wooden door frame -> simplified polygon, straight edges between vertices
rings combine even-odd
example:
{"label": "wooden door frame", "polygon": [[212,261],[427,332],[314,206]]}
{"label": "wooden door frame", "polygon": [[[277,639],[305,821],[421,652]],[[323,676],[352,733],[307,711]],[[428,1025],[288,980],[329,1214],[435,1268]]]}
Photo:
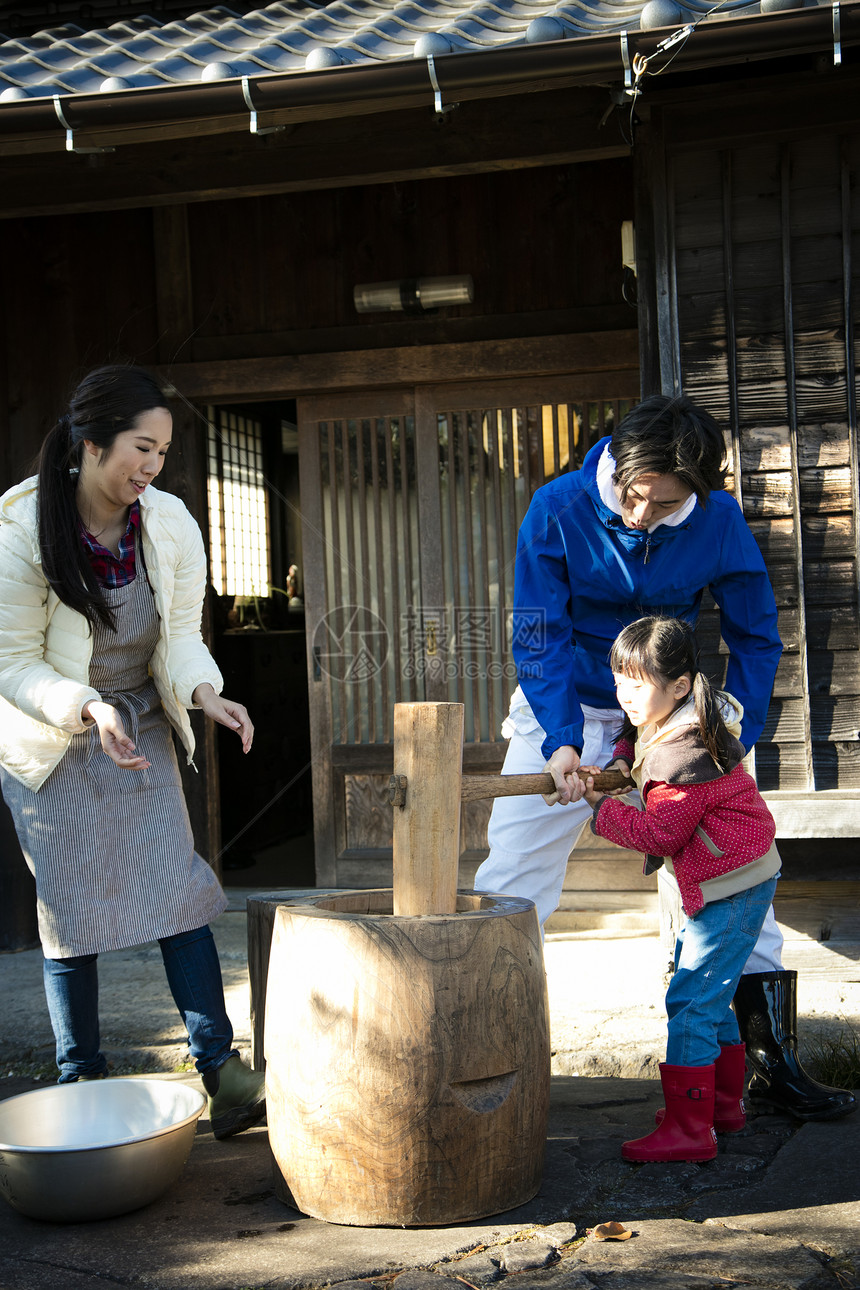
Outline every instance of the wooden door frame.
{"label": "wooden door frame", "polygon": [[[321,678],[312,640],[313,624],[319,623],[325,611],[326,572],[318,545],[303,540],[303,581],[307,644],[313,814],[317,886],[336,886],[337,858],[346,848],[346,825],[343,789],[347,768],[335,764],[330,752],[333,718],[330,687],[326,685],[317,693]],[[297,398],[297,419],[299,438],[299,478],[303,532],[307,526],[323,532],[324,520],[320,471],[310,467],[317,457],[314,435],[317,422],[332,414],[332,407],[342,403],[354,417],[379,415],[380,391],[355,394],[321,394]],[[390,415],[414,415],[414,397],[411,389],[389,391]],[[321,762],[317,751],[327,747],[326,758]]]}
{"label": "wooden door frame", "polygon": [[[440,408],[522,406],[525,386],[531,387],[526,397],[531,406],[536,391],[541,403],[611,400],[625,394],[631,397],[637,379],[629,369],[588,374],[572,373],[425,384],[396,388],[382,387],[354,393],[334,391],[297,399],[302,522],[320,535],[326,532],[318,427],[320,423],[379,417],[414,417],[415,489],[423,547],[441,550],[442,520],[438,487],[439,457],[437,418]],[[338,862],[358,858],[349,852],[345,786],[350,773],[386,775],[394,772],[392,744],[339,745],[333,742],[335,715],[331,685],[323,685],[313,637],[326,612],[330,611],[323,543],[303,542],[310,709],[312,771],[317,885],[339,886]],[[504,757],[503,743],[466,744],[463,764],[470,770],[499,771]],[[421,560],[421,603],[442,606],[445,596],[442,562]],[[448,700],[447,678],[429,674],[424,678],[425,697],[430,701]],[[391,853],[370,848],[361,852],[361,859],[386,861]]]}
{"label": "wooden door frame", "polygon": [[[422,391],[415,396],[416,450],[423,454],[431,437],[426,432],[434,392],[443,385],[454,398],[459,390],[486,381],[488,397],[503,397],[506,389],[526,379],[539,379],[550,396],[558,381],[582,374],[600,378],[600,386],[613,393],[640,368],[638,331],[634,326],[628,330],[525,337],[514,340],[469,342],[191,363],[164,363],[155,369],[166,391],[176,390],[189,406],[201,407],[330,397],[351,392],[358,408],[363,395],[375,399],[382,389]],[[220,848],[220,795],[212,752],[206,756],[213,774],[207,777],[205,800],[197,810],[207,821],[210,847]],[[332,844],[328,854],[334,857],[337,832],[345,826],[331,797],[318,801],[314,791],[314,816],[326,821],[326,833]],[[319,519],[322,504],[311,484],[302,481],[307,443],[303,452],[300,437],[299,467],[303,524],[307,510]],[[205,502],[206,455],[199,452],[193,465],[200,486],[192,491]],[[316,869],[321,885],[334,885],[328,876],[331,865],[325,861]],[[472,769],[492,768],[483,753],[480,758],[467,756],[466,763]],[[342,778],[348,767],[337,765],[332,771]],[[199,510],[203,525],[208,526],[208,509]],[[313,661],[309,658],[309,685],[313,685]],[[305,578],[305,598],[314,579]],[[599,395],[595,379],[589,392]],[[314,735],[312,704],[311,731]]]}
{"label": "wooden door frame", "polygon": [[525,337],[518,340],[476,341],[283,356],[166,365],[158,370],[166,386],[180,390],[185,398],[202,405],[274,401],[302,396],[442,384],[554,376],[558,374],[615,374],[618,378],[639,370],[638,331],[635,327],[626,330]]}

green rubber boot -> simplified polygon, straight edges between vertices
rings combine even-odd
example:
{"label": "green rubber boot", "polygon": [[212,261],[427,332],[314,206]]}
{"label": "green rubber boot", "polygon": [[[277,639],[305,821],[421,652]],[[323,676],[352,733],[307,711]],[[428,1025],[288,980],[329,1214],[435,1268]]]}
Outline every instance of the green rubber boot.
{"label": "green rubber boot", "polygon": [[238,1053],[233,1053],[223,1065],[213,1071],[206,1072],[201,1078],[208,1097],[209,1122],[215,1138],[220,1139],[235,1135],[259,1123],[266,1115],[264,1072],[252,1071],[243,1061]]}

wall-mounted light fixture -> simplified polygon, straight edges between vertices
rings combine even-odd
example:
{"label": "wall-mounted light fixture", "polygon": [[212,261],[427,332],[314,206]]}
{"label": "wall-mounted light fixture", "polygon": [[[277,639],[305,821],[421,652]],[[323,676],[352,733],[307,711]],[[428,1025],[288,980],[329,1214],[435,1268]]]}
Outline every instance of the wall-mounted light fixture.
{"label": "wall-mounted light fixture", "polygon": [[354,289],[354,302],[356,310],[361,313],[402,311],[407,313],[418,314],[449,305],[459,305],[472,303],[474,299],[474,284],[471,275],[415,278],[395,281],[357,285]]}

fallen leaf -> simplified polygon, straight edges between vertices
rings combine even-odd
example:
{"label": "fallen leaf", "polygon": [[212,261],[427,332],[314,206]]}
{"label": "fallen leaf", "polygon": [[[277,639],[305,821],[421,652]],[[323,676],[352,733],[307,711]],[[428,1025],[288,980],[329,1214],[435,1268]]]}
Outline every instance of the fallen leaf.
{"label": "fallen leaf", "polygon": [[592,1234],[594,1239],[599,1241],[610,1240],[624,1240],[628,1239],[632,1236],[632,1232],[624,1228],[622,1224],[615,1221],[600,1224],[594,1228]]}

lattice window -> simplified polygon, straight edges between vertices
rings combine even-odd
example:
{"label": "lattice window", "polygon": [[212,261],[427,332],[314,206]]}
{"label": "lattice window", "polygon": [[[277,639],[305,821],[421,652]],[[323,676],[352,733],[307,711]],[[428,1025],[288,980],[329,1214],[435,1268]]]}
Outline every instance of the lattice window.
{"label": "lattice window", "polygon": [[442,530],[442,559],[445,605],[423,607],[423,634],[434,631],[434,645],[448,681],[448,701],[464,703],[466,741],[492,742],[500,738],[498,728],[517,680],[511,649],[514,563],[518,530],[535,490],[558,475],[579,469],[588,450],[626,415],[634,400],[620,398],[509,407],[440,410],[437,414]]}
{"label": "lattice window", "polygon": [[248,598],[267,596],[271,579],[268,511],[264,472],[262,430],[258,421],[227,409],[209,408],[208,453],[209,462],[208,485],[210,536],[211,540],[210,573],[212,583],[218,594]]}

